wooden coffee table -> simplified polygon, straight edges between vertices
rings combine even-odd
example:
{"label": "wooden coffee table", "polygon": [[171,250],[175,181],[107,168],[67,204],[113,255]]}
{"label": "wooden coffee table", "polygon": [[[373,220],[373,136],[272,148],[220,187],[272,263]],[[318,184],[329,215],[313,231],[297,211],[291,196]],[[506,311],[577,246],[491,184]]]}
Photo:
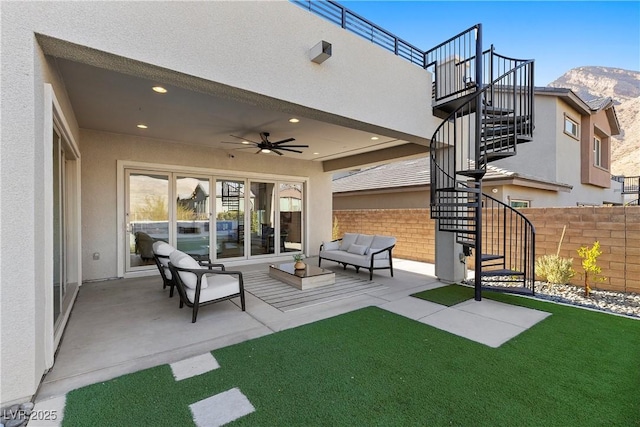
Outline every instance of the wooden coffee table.
{"label": "wooden coffee table", "polygon": [[297,270],[294,267],[294,263],[281,263],[279,264],[273,264],[269,266],[269,276],[302,290],[314,288],[322,286],[335,284],[335,273],[329,270],[324,269],[307,264],[305,269]]}

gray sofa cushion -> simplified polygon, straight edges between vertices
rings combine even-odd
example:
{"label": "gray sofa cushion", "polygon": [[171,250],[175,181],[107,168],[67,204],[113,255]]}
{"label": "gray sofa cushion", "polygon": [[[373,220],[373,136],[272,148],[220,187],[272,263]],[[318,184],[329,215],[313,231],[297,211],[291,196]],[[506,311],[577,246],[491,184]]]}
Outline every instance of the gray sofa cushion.
{"label": "gray sofa cushion", "polygon": [[371,244],[374,239],[374,235],[359,234],[357,238],[355,243],[358,245],[362,245],[367,247],[368,248]]}
{"label": "gray sofa cushion", "polygon": [[355,243],[358,236],[358,234],[354,233],[345,233],[342,239],[342,242],[340,246],[340,250],[347,251],[350,246]]}
{"label": "gray sofa cushion", "polygon": [[352,254],[363,255],[364,255],[368,247],[364,245],[359,245],[354,243],[348,248],[347,252]]}
{"label": "gray sofa cushion", "polygon": [[328,242],[323,242],[323,250],[330,251],[339,250],[340,246],[340,242],[338,241],[332,241]]}

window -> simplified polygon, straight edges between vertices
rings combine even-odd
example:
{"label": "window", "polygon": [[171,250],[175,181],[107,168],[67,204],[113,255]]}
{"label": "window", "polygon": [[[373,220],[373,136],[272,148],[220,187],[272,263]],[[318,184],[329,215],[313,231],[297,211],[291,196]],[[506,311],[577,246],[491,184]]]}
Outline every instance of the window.
{"label": "window", "polygon": [[602,142],[600,138],[596,136],[595,135],[593,141],[594,161],[594,165],[600,167],[602,167]]}
{"label": "window", "polygon": [[524,200],[511,199],[510,202],[510,206],[513,208],[526,208],[530,207],[530,201]]}
{"label": "window", "polygon": [[578,123],[572,119],[567,116],[565,116],[565,121],[564,132],[577,139],[579,138],[579,130]]}

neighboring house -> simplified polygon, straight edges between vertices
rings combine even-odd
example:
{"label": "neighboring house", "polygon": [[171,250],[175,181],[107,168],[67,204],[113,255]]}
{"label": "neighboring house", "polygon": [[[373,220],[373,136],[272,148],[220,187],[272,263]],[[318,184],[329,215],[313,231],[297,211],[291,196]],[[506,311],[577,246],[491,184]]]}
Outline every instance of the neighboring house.
{"label": "neighboring house", "polygon": [[[345,18],[348,12],[333,2],[301,2],[311,10],[319,4],[334,11],[321,17],[290,2],[2,2],[1,156],[0,265],[1,293],[0,406],[30,399],[51,367],[79,287],[85,281],[158,274],[153,265],[139,260],[133,236],[138,230],[179,247],[189,246],[229,265],[290,260],[292,251],[313,256],[332,231],[332,173],[422,155],[429,151],[429,139],[442,120],[434,114],[429,97],[433,88],[475,90],[467,81],[434,83],[434,72],[454,65],[447,57],[427,54],[355,15]],[[262,141],[262,132],[269,132],[271,141],[295,139],[294,152]],[[465,32],[476,39],[475,58],[481,58],[481,25]],[[455,254],[455,242],[444,242]]]}
{"label": "neighboring house", "polygon": [[622,187],[619,182],[612,180],[610,169],[611,161],[611,137],[620,134],[620,126],[617,119],[613,99],[603,98],[585,102],[568,88],[536,88],[536,125],[533,142],[519,145],[517,156],[493,162],[492,166],[536,177],[542,180],[567,184],[572,187],[570,192],[544,193],[532,193],[522,189],[509,188],[507,196],[535,207],[552,206],[623,204]]}
{"label": "neighboring house", "polygon": [[[611,155],[610,137],[621,133],[612,99],[598,99],[588,103],[583,101],[569,89],[547,88],[535,88],[535,106],[536,124],[533,141],[518,145],[518,155],[489,163],[483,182],[483,192],[513,207],[557,207],[583,205],[622,205],[624,201],[622,193],[622,183],[612,178],[609,171]],[[370,167],[347,174],[337,174],[333,182],[333,210],[401,208],[429,208],[430,163],[428,156]]]}

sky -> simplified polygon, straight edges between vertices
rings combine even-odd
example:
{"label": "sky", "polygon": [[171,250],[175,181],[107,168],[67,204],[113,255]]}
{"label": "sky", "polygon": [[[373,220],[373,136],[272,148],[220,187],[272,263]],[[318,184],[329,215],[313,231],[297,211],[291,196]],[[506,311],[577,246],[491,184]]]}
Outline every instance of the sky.
{"label": "sky", "polygon": [[339,1],[340,4],[422,50],[427,50],[478,23],[483,23],[483,46],[485,50],[493,43],[497,53],[521,59],[535,59],[535,86],[545,86],[572,68],[583,66],[601,66],[640,71],[640,1],[492,1]]}

